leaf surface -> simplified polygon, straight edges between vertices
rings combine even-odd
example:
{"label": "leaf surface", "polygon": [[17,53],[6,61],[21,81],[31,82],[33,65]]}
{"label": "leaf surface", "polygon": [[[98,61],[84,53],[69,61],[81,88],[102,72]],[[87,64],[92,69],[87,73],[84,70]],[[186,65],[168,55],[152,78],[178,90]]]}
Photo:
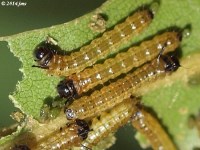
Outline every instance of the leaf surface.
{"label": "leaf surface", "polygon": [[[15,56],[19,58],[23,65],[20,70],[23,72],[23,79],[17,85],[16,90],[10,97],[15,105],[26,114],[37,119],[39,118],[40,110],[44,100],[49,97],[57,97],[56,86],[60,79],[59,77],[49,76],[44,70],[30,67],[34,64],[33,51],[35,47],[49,35],[58,40],[58,45],[63,49],[67,51],[80,48],[84,44],[88,43],[100,34],[92,31],[88,26],[91,20],[92,15],[98,12],[105,14],[108,18],[107,23],[107,28],[110,28],[126,17],[140,7],[141,7],[152,2],[148,0],[110,0],[95,11],[67,23],[46,28],[29,31],[6,37],[0,37],[0,41],[7,41],[11,51]],[[190,74],[186,77],[179,75],[185,71],[175,73],[179,78],[170,78],[163,83],[163,85],[155,84],[157,86],[153,92],[147,93],[143,98],[144,104],[153,108],[168,130],[178,147],[182,150],[187,150],[192,149],[193,146],[200,146],[200,141],[196,129],[188,129],[187,122],[189,115],[198,113],[200,106],[199,102],[200,84],[199,79],[200,73],[197,68],[191,69],[192,65],[199,65],[200,63],[197,59],[185,59],[187,60],[182,67]],[[169,30],[169,28],[175,26],[179,28],[183,28],[190,24],[192,28],[190,37],[183,39],[181,46],[182,54],[182,58],[199,56],[198,54],[192,56],[191,53],[200,53],[200,15],[200,0],[166,0],[161,0],[158,10],[152,23],[147,30],[138,37],[133,37],[128,44],[121,46],[126,47],[142,41],[146,38],[152,37],[161,31]],[[187,61],[191,61],[192,63],[188,62],[189,66],[187,66]]]}

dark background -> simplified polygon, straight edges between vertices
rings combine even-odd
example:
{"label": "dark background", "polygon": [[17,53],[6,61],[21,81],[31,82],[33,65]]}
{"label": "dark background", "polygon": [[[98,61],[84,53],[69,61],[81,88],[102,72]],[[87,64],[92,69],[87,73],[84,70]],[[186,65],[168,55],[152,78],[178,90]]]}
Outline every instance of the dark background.
{"label": "dark background", "polygon": [[[91,11],[100,6],[100,5],[107,0],[70,0],[56,0],[52,1],[46,0],[36,0],[32,1],[20,1],[28,3],[26,4],[28,5],[19,7],[15,6],[2,6],[0,3],[0,37],[14,34],[30,30],[47,27],[58,24],[61,24],[71,20]],[[12,93],[15,89],[17,82],[21,80],[22,76],[21,72],[19,70],[21,64],[17,58],[11,53],[7,47],[7,42],[0,42],[0,128],[12,124],[13,120],[9,117],[10,113],[18,109],[14,108],[14,107],[12,102],[8,99],[8,95]],[[139,149],[137,142],[134,141],[134,135],[130,126],[130,125],[119,130],[118,134],[117,143],[112,149],[114,150],[127,149]],[[14,2],[20,2],[19,0]]]}

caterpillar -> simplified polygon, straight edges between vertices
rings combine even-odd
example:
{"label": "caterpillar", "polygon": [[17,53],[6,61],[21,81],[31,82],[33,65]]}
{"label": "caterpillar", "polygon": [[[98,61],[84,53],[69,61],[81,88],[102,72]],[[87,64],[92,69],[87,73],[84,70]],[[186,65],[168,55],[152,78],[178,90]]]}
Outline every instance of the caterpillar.
{"label": "caterpillar", "polygon": [[44,150],[65,149],[70,148],[73,146],[80,146],[82,141],[86,139],[90,130],[88,123],[83,120],[77,119],[76,118],[75,123],[73,123],[69,124],[64,127],[57,130],[47,137],[47,136],[37,142],[38,143],[32,146],[31,149],[46,149]]}
{"label": "caterpillar", "polygon": [[133,106],[137,101],[134,99],[132,99],[128,98],[121,103],[117,105],[109,112],[102,112],[99,119],[95,118],[92,119],[92,123],[91,127],[92,131],[89,132],[88,137],[87,139],[82,142],[82,146],[83,145],[85,146],[81,148],[83,149],[85,147],[92,149],[92,147],[96,145],[99,142],[106,137],[112,132],[116,132],[118,128],[122,127],[124,125],[128,122],[135,111],[133,108]]}
{"label": "caterpillar", "polygon": [[115,58],[111,58],[106,60],[103,64],[97,64],[95,65],[91,68],[87,68],[81,72],[74,74],[70,76],[66,79],[60,82],[57,87],[57,90],[61,98],[62,97],[67,98],[67,99],[72,97],[73,98],[93,88],[99,84],[102,84],[110,79],[112,79],[118,76],[123,73],[126,73],[132,69],[132,68],[137,67],[141,65],[147,61],[151,60],[157,56],[162,52],[162,49],[164,49],[163,53],[167,53],[176,49],[179,45],[182,38],[182,37],[181,33],[177,32],[173,31],[175,32],[166,32],[160,35],[156,36],[151,40],[144,42],[139,46],[128,48],[130,49],[126,52],[119,53]]}
{"label": "caterpillar", "polygon": [[70,106],[65,108],[65,112],[67,119],[75,119],[77,118],[82,119],[94,116],[107,109],[111,108],[125,99],[129,97],[133,94],[134,95],[139,88],[140,87],[145,84],[145,83],[154,81],[160,77],[163,77],[167,73],[176,71],[179,67],[180,65],[178,59],[172,55],[171,56],[165,55],[167,56],[163,55],[156,59],[155,59],[151,62],[146,64],[132,73],[127,74],[124,78],[119,79],[115,82],[112,83],[107,86],[105,86],[99,90],[94,91],[90,96],[84,96],[80,98],[80,99],[73,102]]}
{"label": "caterpillar", "polygon": [[141,108],[133,115],[132,120],[132,126],[135,128],[148,139],[151,145],[154,150],[176,150],[176,147],[167,134],[156,118],[148,112],[143,108]]}
{"label": "caterpillar", "polygon": [[114,29],[106,32],[100,37],[96,39],[95,39],[88,45],[84,46],[77,52],[71,53],[71,55],[65,55],[57,54],[57,49],[60,49],[55,47],[54,48],[52,44],[48,42],[47,43],[43,45],[39,46],[38,45],[34,51],[35,61],[37,61],[38,65],[39,66],[33,65],[33,67],[37,67],[48,70],[49,75],[50,74],[61,76],[67,76],[73,73],[81,71],[85,68],[92,65],[98,60],[103,59],[108,55],[117,51],[117,49],[121,43],[126,41],[131,37],[138,34],[146,28],[148,27],[148,26],[151,22],[153,18],[153,14],[151,10],[145,9],[147,10],[142,10],[135,13],[131,16],[128,17],[124,22],[119,24],[114,27]]}

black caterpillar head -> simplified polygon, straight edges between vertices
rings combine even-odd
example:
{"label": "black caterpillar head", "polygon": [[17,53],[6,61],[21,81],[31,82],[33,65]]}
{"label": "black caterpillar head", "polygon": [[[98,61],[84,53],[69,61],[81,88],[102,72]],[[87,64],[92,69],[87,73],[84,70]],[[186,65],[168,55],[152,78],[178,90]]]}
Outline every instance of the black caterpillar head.
{"label": "black caterpillar head", "polygon": [[32,67],[37,67],[41,68],[48,69],[48,63],[53,59],[51,58],[55,55],[54,54],[58,53],[56,52],[60,50],[60,48],[58,46],[54,45],[51,44],[46,42],[42,42],[42,43],[38,45],[34,51],[35,62],[36,60],[39,66],[34,66]]}
{"label": "black caterpillar head", "polygon": [[84,140],[87,138],[88,134],[88,133],[90,130],[88,123],[86,121],[79,119],[74,120],[76,121],[76,123],[79,127],[78,131],[78,135],[82,137],[83,141]]}
{"label": "black caterpillar head", "polygon": [[169,55],[162,55],[161,57],[165,63],[165,71],[170,72],[176,71],[180,66],[180,64],[178,58],[173,55],[167,56]]}
{"label": "black caterpillar head", "polygon": [[65,79],[61,81],[60,82],[57,86],[57,90],[60,97],[68,99],[73,98],[74,98],[78,95],[76,89],[74,85],[73,80],[69,80]]}

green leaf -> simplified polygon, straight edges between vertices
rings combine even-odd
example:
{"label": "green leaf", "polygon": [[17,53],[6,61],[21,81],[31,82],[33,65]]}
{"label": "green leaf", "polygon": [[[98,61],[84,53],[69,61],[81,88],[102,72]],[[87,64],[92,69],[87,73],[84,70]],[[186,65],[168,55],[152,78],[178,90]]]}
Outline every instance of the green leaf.
{"label": "green leaf", "polygon": [[[23,79],[17,86],[16,90],[10,97],[14,102],[16,107],[20,108],[25,114],[31,115],[38,119],[40,110],[41,107],[45,98],[49,97],[53,97],[57,96],[56,88],[55,88],[60,79],[60,77],[48,76],[45,70],[30,67],[35,64],[33,55],[33,51],[38,44],[42,41],[46,40],[47,36],[49,35],[58,40],[58,45],[64,50],[68,51],[79,48],[84,44],[93,39],[99,34],[94,32],[88,27],[91,20],[92,16],[96,13],[94,12],[88,14],[73,21],[63,24],[54,26],[47,28],[31,31],[26,32],[11,36],[5,37],[1,37],[0,41],[4,40],[8,42],[11,51],[15,56],[19,58],[23,65],[24,66],[20,69],[23,73]],[[124,3],[121,5],[122,1],[109,1],[97,11],[107,15],[109,19],[107,23],[108,28],[112,26],[124,18],[137,7],[143,5],[140,3]],[[118,13],[115,12],[119,5],[123,6],[117,10]],[[118,11],[123,8],[123,12]]]}
{"label": "green leaf", "polygon": [[[15,105],[26,114],[37,119],[39,118],[40,110],[46,97],[53,97],[57,96],[56,88],[55,88],[60,79],[60,77],[48,76],[45,70],[30,67],[34,64],[33,51],[35,47],[49,35],[58,40],[58,44],[63,49],[70,51],[81,47],[81,46],[95,38],[99,34],[92,31],[88,27],[92,16],[96,12],[92,12],[73,21],[63,24],[47,28],[29,31],[11,36],[4,37],[0,37],[0,41],[7,41],[11,51],[15,56],[19,58],[23,65],[20,70],[23,72],[23,79],[18,84],[15,92],[10,97]],[[184,73],[181,77],[179,71],[176,73],[179,78],[170,78],[162,83],[165,85],[155,84],[162,86],[145,95],[143,100],[145,104],[153,108],[169,131],[178,147],[182,150],[192,149],[193,146],[200,146],[199,140],[197,136],[197,131],[189,129],[187,125],[188,116],[192,114],[197,114],[200,104],[198,103],[200,88],[199,79],[199,74],[198,69],[194,69],[192,73],[187,76],[187,80],[184,80]],[[200,4],[200,0],[194,0],[190,1],[186,0],[180,0],[176,1],[172,0],[161,0],[159,8],[152,23],[149,28],[138,37],[129,41],[129,44],[137,43],[145,38],[155,35],[159,32],[164,30],[168,30],[169,27],[176,26],[180,28],[183,28],[188,25],[192,26],[191,34],[189,38],[183,40],[181,46],[183,57],[189,56],[191,53],[200,52],[200,21],[199,12]],[[109,28],[113,26],[139,7],[143,6],[145,4],[150,4],[151,1],[147,0],[133,1],[135,0],[108,0],[103,6],[98,9],[98,12],[108,15],[107,28]],[[192,65],[188,67],[187,62],[181,67],[190,73]],[[187,61],[196,62],[192,64],[198,66],[200,62],[197,60],[187,59]],[[195,57],[200,55],[191,55]],[[195,81],[195,86],[192,81]]]}

